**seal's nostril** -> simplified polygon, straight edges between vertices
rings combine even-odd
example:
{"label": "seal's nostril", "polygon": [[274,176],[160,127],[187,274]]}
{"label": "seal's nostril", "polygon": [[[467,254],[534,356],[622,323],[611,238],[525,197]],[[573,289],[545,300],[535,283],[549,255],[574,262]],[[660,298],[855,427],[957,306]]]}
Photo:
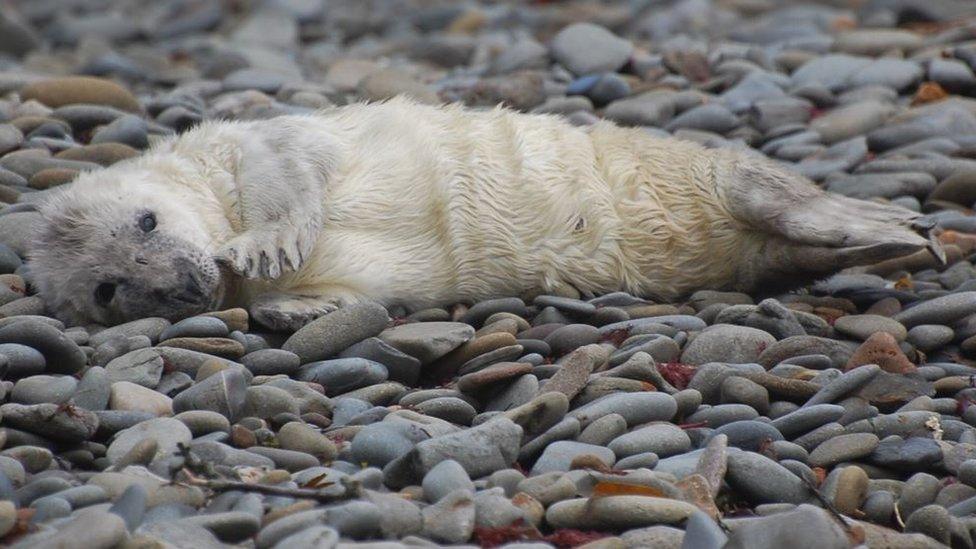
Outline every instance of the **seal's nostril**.
{"label": "seal's nostril", "polygon": [[98,285],[95,290],[94,295],[96,303],[100,306],[103,307],[107,306],[113,299],[116,291],[117,285],[114,283],[105,282]]}

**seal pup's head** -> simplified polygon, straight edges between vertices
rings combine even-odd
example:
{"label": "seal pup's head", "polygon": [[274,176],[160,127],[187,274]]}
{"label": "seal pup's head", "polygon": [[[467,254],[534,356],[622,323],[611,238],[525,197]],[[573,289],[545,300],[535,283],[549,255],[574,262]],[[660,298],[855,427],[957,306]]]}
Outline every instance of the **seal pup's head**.
{"label": "seal pup's head", "polygon": [[29,276],[49,310],[67,322],[78,324],[94,322],[107,325],[153,316],[175,320],[214,309],[224,294],[220,268],[211,256],[213,245],[212,232],[197,209],[202,200],[198,190],[181,182],[184,167],[174,160],[144,157],[81,175],[72,183],[57,191],[41,205],[41,220],[28,256]]}

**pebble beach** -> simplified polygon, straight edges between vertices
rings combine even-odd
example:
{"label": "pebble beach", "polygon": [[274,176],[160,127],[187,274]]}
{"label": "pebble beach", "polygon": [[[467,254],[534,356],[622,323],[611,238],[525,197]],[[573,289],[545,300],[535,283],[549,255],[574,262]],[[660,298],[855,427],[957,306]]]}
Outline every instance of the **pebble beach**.
{"label": "pebble beach", "polygon": [[[426,547],[755,549],[974,548],[976,541],[976,3],[970,0],[630,0],[626,1],[346,0],[10,0],[0,3],[0,546],[15,548],[376,548]],[[772,158],[832,192],[921,211],[947,252],[944,266],[926,251],[839,274],[775,297],[702,289],[675,303],[659,303],[621,292],[604,295],[521,295],[411,312],[363,302],[323,316],[292,333],[272,332],[236,307],[181,320],[146,318],[115,326],[65,326],[34,292],[26,256],[44,198],[80,174],[137,157],[154,143],[210,120],[255,120],[401,96],[431,104],[452,103],[558,115],[581,127],[605,119],[651,133]]]}

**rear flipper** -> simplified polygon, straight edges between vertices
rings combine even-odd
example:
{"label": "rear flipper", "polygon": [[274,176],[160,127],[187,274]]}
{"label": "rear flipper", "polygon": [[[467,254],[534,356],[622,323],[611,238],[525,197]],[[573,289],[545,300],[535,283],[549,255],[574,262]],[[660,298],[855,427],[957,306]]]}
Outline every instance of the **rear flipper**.
{"label": "rear flipper", "polygon": [[935,225],[922,223],[919,214],[900,207],[851,198],[823,191],[808,180],[770,162],[746,158],[732,159],[727,156],[717,169],[718,191],[730,213],[748,228],[761,233],[764,242],[760,260],[751,265],[744,265],[737,285],[744,289],[799,285],[853,266],[867,265],[913,253],[927,247],[941,262],[945,262],[945,252],[931,233]]}

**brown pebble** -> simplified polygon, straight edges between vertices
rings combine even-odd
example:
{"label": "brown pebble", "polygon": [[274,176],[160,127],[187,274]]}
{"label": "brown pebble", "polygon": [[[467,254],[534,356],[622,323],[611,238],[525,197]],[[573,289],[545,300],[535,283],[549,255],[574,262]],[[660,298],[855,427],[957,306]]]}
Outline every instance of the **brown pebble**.
{"label": "brown pebble", "polygon": [[257,445],[257,440],[255,434],[250,430],[240,425],[236,424],[231,427],[231,435],[230,439],[232,445],[238,448],[248,448]]}
{"label": "brown pebble", "polygon": [[10,121],[10,124],[18,128],[25,135],[30,133],[34,130],[42,125],[51,123],[56,124],[62,127],[66,134],[71,134],[71,126],[62,120],[40,116],[20,116]]}
{"label": "brown pebble", "polygon": [[864,500],[867,491],[869,479],[864,470],[856,466],[849,466],[844,468],[839,474],[836,484],[836,493],[834,497],[834,504],[838,511],[843,514],[852,516],[860,507]]}
{"label": "brown pebble", "polygon": [[653,304],[645,305],[641,304],[621,307],[627,312],[631,319],[635,319],[679,314],[678,308],[670,304]]}
{"label": "brown pebble", "polygon": [[939,379],[933,382],[933,387],[936,392],[941,395],[953,395],[961,390],[973,387],[973,384],[970,376],[948,376]]}
{"label": "brown pebble", "polygon": [[121,470],[130,465],[145,465],[150,463],[154,458],[158,448],[158,444],[156,440],[152,438],[147,438],[138,441],[116,462],[113,468],[115,470]]}
{"label": "brown pebble", "polygon": [[519,330],[519,324],[515,319],[505,318],[494,321],[490,324],[486,324],[480,329],[476,331],[475,336],[476,338],[496,333],[507,333],[514,336]]}
{"label": "brown pebble", "polygon": [[876,302],[864,312],[867,314],[872,314],[890,317],[902,311],[902,307],[900,301],[893,297],[886,297]]}
{"label": "brown pebble", "polygon": [[237,359],[241,357],[245,354],[245,347],[239,342],[230,338],[212,337],[199,338],[193,337],[179,337],[160,342],[158,346],[172,347],[186,349],[230,359]]}
{"label": "brown pebble", "polygon": [[206,360],[198,367],[195,377],[195,382],[197,383],[221,371],[230,367],[225,361],[214,358]]}
{"label": "brown pebble", "polygon": [[65,168],[47,168],[39,171],[32,175],[29,180],[29,186],[35,189],[42,190],[47,189],[68,183],[75,179],[80,172],[78,170]]}
{"label": "brown pebble", "polygon": [[49,79],[29,84],[20,90],[20,95],[24,101],[32,99],[53,108],[73,104],[89,104],[106,105],[132,112],[140,112],[141,108],[139,103],[132,93],[122,86],[108,79],[84,76],[69,76]]}
{"label": "brown pebble", "polygon": [[815,307],[812,312],[830,324],[846,314],[846,311],[831,307]]}
{"label": "brown pebble", "polygon": [[599,366],[603,365],[609,357],[607,350],[601,346],[593,344],[578,348],[559,361],[560,369],[549,379],[543,385],[539,392],[555,391],[565,394],[569,399],[573,399],[588,383],[590,374]]}
{"label": "brown pebble", "polygon": [[464,375],[459,378],[457,382],[457,390],[467,393],[477,391],[487,386],[492,385],[498,382],[514,378],[531,372],[532,368],[531,364],[516,362],[501,362],[484,368],[475,372]]}
{"label": "brown pebble", "polygon": [[9,186],[0,184],[0,202],[7,204],[12,204],[17,202],[22,193],[18,190]]}
{"label": "brown pebble", "polygon": [[[262,520],[262,526],[265,526],[277,520],[296,513],[313,509],[318,503],[313,500],[300,500],[295,503],[285,506],[273,508],[266,513]],[[292,479],[289,473],[286,481]],[[268,483],[263,478],[261,483]]]}
{"label": "brown pebble", "polygon": [[227,326],[230,331],[236,331],[247,332],[249,329],[249,315],[246,309],[240,308],[233,308],[225,310],[209,312],[199,315],[202,316],[213,317],[222,320]]}
{"label": "brown pebble", "polygon": [[868,364],[878,364],[885,372],[900,374],[915,372],[917,368],[908,359],[899,347],[897,342],[891,334],[884,332],[875,332],[862,345],[857,348],[848,361],[844,371]]}
{"label": "brown pebble", "polygon": [[694,505],[714,519],[720,518],[721,514],[713,499],[709,482],[702,474],[692,474],[679,480],[676,485],[683,493],[685,501]]}
{"label": "brown pebble", "polygon": [[425,372],[431,379],[436,380],[453,377],[462,365],[475,357],[500,348],[516,344],[516,338],[511,334],[502,332],[490,334],[472,339],[426,367]]}
{"label": "brown pebble", "polygon": [[20,275],[14,274],[0,274],[0,285],[2,285],[17,293],[26,294],[26,283]]}
{"label": "brown pebble", "polygon": [[35,295],[16,299],[0,306],[0,318],[27,315],[45,315],[46,309],[43,299]]}
{"label": "brown pebble", "polygon": [[763,373],[755,372],[743,372],[735,374],[760,384],[769,391],[771,398],[779,398],[795,402],[804,402],[814,395],[820,388],[820,386],[811,382],[798,379],[789,379],[774,375],[767,372]]}
{"label": "brown pebble", "polygon": [[108,166],[122,160],[139,156],[140,152],[132,147],[122,143],[96,143],[64,150],[56,154],[54,157],[64,159],[93,162],[103,166]]}

